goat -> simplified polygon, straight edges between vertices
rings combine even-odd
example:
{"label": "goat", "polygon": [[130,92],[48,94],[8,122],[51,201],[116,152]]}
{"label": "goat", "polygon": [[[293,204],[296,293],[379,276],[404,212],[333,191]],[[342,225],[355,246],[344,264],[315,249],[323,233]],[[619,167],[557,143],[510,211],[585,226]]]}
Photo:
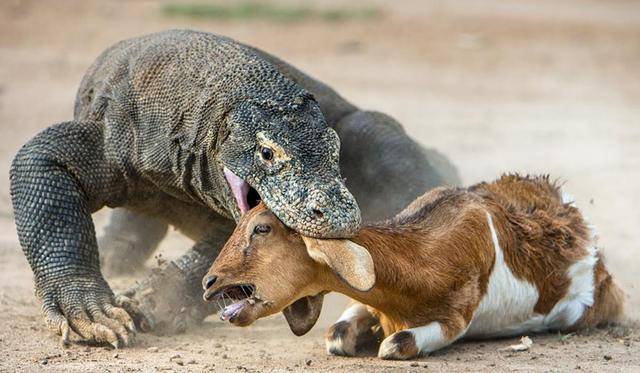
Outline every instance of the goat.
{"label": "goat", "polygon": [[220,317],[242,327],[257,319],[282,310],[294,334],[303,335],[314,325],[320,312],[323,294],[333,290],[357,300],[325,334],[328,353],[352,356],[356,354],[356,340],[379,324],[385,337],[378,349],[378,357],[385,359],[408,359],[440,349],[463,337],[480,338],[514,336],[523,333],[550,330],[567,331],[619,321],[623,314],[624,294],[607,270],[596,248],[594,234],[572,202],[564,200],[559,187],[546,176],[505,175],[491,183],[480,183],[465,189],[440,187],[424,194],[391,220],[364,227],[354,238],[324,240],[301,236],[285,226],[261,204],[244,216],[203,280],[204,300],[230,298],[236,301],[224,309]]}

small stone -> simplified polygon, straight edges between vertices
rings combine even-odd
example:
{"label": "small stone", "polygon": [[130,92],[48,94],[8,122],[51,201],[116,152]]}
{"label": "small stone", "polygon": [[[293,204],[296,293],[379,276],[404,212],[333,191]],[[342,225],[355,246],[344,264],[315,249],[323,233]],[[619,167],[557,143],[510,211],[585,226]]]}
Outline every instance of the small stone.
{"label": "small stone", "polygon": [[119,358],[119,354],[118,353],[115,353],[111,356],[115,359],[118,359]]}
{"label": "small stone", "polygon": [[157,347],[149,347],[146,352],[155,353],[159,351],[159,348]]}
{"label": "small stone", "polygon": [[416,362],[414,362],[409,365],[412,367],[417,367],[420,365]]}
{"label": "small stone", "polygon": [[176,358],[177,359],[173,359],[173,362],[180,366],[183,366],[184,365],[184,361],[182,359]]}
{"label": "small stone", "polygon": [[305,361],[305,363],[307,366],[311,366],[312,362],[312,361],[313,360],[309,359]]}
{"label": "small stone", "polygon": [[222,357],[223,359],[227,359],[228,358],[227,354],[223,354]]}
{"label": "small stone", "polygon": [[608,361],[612,360],[613,359],[612,356],[608,355],[604,355],[603,358]]}
{"label": "small stone", "polygon": [[170,359],[171,360],[181,358],[181,355],[179,354],[175,354],[171,356]]}
{"label": "small stone", "polygon": [[191,364],[197,364],[197,361],[193,359],[191,359],[187,361],[187,364],[193,365]]}
{"label": "small stone", "polygon": [[223,346],[219,343],[215,343],[213,347],[216,348],[220,348]]}
{"label": "small stone", "polygon": [[48,364],[48,360],[46,359],[44,359],[40,361],[41,366],[42,365],[46,365]]}

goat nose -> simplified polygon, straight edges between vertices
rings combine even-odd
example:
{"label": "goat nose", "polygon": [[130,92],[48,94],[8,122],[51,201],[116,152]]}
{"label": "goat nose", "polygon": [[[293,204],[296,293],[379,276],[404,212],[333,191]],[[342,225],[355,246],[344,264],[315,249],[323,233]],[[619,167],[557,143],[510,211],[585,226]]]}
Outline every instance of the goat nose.
{"label": "goat nose", "polygon": [[203,289],[206,290],[212,286],[214,285],[217,280],[218,277],[213,275],[211,276],[205,277],[203,280]]}

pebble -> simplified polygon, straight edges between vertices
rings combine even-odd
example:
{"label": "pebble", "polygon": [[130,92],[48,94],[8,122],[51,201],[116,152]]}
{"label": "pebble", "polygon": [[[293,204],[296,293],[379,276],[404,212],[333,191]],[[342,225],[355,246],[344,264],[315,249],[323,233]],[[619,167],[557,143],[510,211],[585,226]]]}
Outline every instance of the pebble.
{"label": "pebble", "polygon": [[181,366],[185,365],[184,364],[184,361],[182,359],[176,358],[176,359],[171,360],[178,365]]}
{"label": "pebble", "polygon": [[311,366],[312,362],[312,361],[313,360],[309,359],[305,361],[305,363],[307,366]]}
{"label": "pebble", "polygon": [[119,358],[119,354],[118,353],[115,353],[111,356],[115,359],[118,359]]}
{"label": "pebble", "polygon": [[193,359],[191,359],[187,361],[187,364],[197,364],[197,361]]}
{"label": "pebble", "polygon": [[608,355],[604,355],[603,358],[608,361],[612,360],[612,356]]}
{"label": "pebble", "polygon": [[181,355],[179,354],[175,354],[171,356],[170,359],[171,360],[179,358],[181,358]]}
{"label": "pebble", "polygon": [[47,365],[48,364],[48,360],[46,359],[42,359],[40,363],[43,365]]}
{"label": "pebble", "polygon": [[412,367],[417,367],[420,365],[416,362],[412,363],[409,365]]}
{"label": "pebble", "polygon": [[150,347],[146,350],[149,352],[154,353],[159,351],[159,348],[157,347]]}
{"label": "pebble", "polygon": [[222,357],[223,359],[227,359],[228,358],[227,354],[223,354]]}

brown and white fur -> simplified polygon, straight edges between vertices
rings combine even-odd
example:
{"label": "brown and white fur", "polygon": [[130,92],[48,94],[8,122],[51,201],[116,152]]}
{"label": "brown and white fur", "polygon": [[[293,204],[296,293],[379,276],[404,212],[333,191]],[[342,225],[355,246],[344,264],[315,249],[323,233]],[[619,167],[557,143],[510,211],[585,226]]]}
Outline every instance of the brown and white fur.
{"label": "brown and white fur", "polygon": [[[466,189],[437,188],[418,198],[392,220],[365,227],[351,240],[321,240],[300,236],[287,228],[261,205],[246,214],[203,281],[206,300],[226,295],[239,301],[222,315],[237,325],[248,325],[258,318],[284,310],[293,331],[302,335],[315,323],[324,292],[337,291],[357,300],[326,333],[327,351],[340,355],[355,355],[357,338],[379,324],[385,336],[379,348],[379,357],[387,359],[408,359],[440,349],[463,337],[481,338],[519,335],[523,333],[550,330],[572,330],[619,320],[623,313],[623,293],[606,269],[596,248],[592,231],[571,201],[564,200],[558,187],[544,177],[526,177],[507,175],[492,183],[481,183]],[[247,284],[251,294],[238,297],[238,284]]]}

